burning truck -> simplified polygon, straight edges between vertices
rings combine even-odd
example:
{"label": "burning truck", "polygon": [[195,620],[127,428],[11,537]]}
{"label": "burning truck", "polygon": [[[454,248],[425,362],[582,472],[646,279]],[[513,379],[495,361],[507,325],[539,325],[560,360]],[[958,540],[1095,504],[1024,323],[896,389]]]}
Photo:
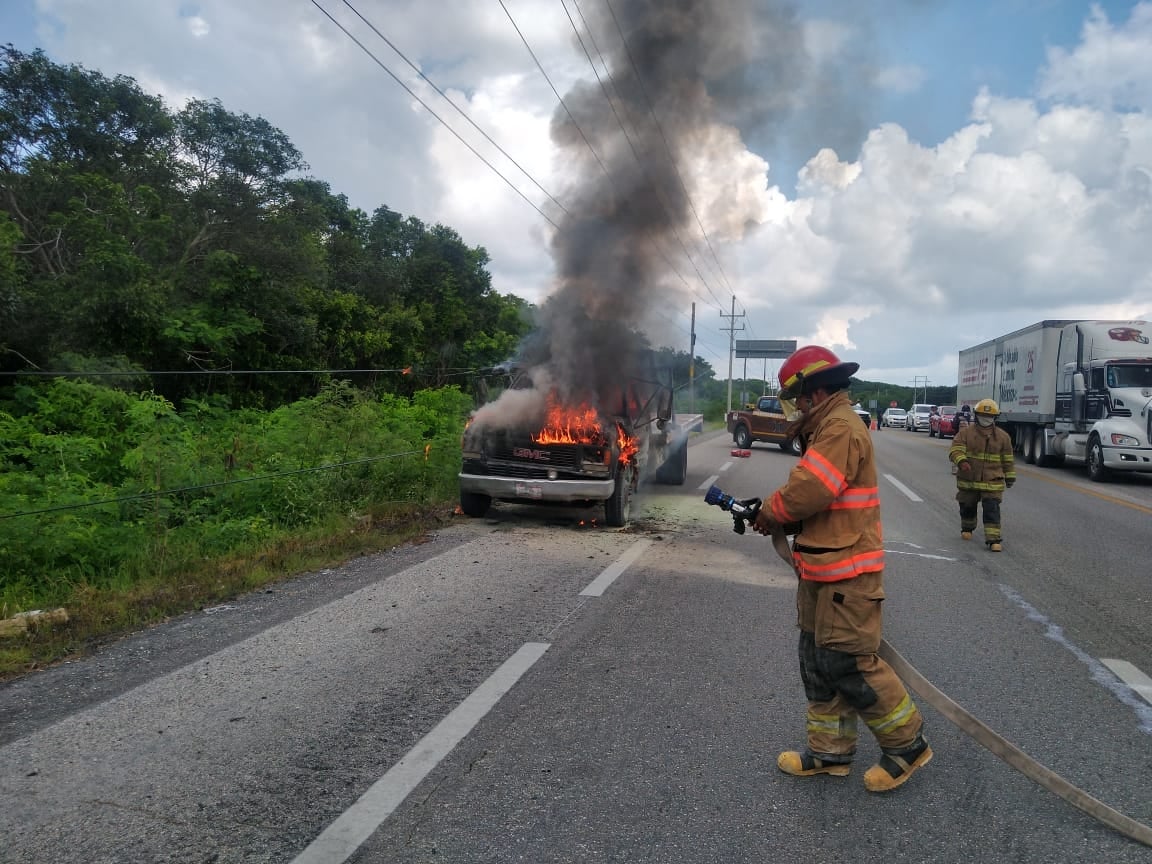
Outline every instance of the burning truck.
{"label": "burning truck", "polygon": [[461,510],[470,517],[484,517],[494,500],[520,503],[589,506],[602,502],[605,524],[618,528],[628,523],[632,501],[642,482],[683,485],[687,471],[687,433],[675,422],[672,381],[660,379],[653,365],[640,374],[625,374],[599,391],[566,392],[544,367],[495,370],[490,379],[503,391],[473,414],[463,436],[463,463],[459,477]]}

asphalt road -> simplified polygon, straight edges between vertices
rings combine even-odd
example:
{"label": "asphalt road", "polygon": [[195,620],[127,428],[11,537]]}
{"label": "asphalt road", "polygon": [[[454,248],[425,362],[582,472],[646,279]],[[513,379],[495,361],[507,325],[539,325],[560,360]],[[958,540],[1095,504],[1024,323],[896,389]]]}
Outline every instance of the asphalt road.
{"label": "asphalt road", "polygon": [[[793,576],[761,536],[734,534],[730,516],[702,501],[709,481],[740,497],[769,494],[796,461],[775,447],[756,444],[750,459],[733,458],[725,435],[693,442],[686,485],[649,491],[627,530],[604,529],[593,512],[497,506],[487,520],[461,520],[421,544],[359,561],[171,622],[108,647],[96,656],[0,686],[0,863],[88,862],[725,862],[1150,862],[1152,850],[1122,837],[1036,785],[970,740],[922,702],[936,759],[905,786],[884,796],[865,793],[860,776],[879,754],[865,733],[852,777],[791,778],[775,769],[775,753],[803,743],[804,703],[795,663]],[[997,555],[961,538],[944,443],[918,433],[874,431],[880,465],[887,557],[886,638],[928,678],[1010,741],[1094,797],[1143,822],[1152,823],[1152,709],[1131,669],[1152,675],[1152,546],[1148,544],[1152,481],[1091,484],[1079,471],[1026,467],[1004,503],[1005,551]]]}

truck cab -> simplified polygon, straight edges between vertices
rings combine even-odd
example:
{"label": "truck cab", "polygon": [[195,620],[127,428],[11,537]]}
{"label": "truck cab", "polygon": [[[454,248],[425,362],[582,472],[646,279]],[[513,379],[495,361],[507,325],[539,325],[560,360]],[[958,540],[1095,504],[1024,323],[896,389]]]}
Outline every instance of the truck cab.
{"label": "truck cab", "polygon": [[1131,358],[1115,357],[1070,361],[1063,364],[1057,388],[1056,418],[1050,443],[1051,451],[1085,464],[1091,479],[1100,481],[1117,471],[1152,471],[1152,356]]}

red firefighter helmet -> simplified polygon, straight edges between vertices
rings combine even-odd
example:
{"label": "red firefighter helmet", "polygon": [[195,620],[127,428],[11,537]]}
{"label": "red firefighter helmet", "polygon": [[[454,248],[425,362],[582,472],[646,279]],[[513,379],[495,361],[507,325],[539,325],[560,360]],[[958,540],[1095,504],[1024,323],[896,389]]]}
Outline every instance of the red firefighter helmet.
{"label": "red firefighter helmet", "polygon": [[816,389],[833,385],[847,386],[850,378],[859,368],[859,364],[854,362],[842,362],[831,350],[818,346],[805,346],[796,350],[782,365],[779,372],[780,396],[784,399],[794,399],[803,393],[809,393]]}

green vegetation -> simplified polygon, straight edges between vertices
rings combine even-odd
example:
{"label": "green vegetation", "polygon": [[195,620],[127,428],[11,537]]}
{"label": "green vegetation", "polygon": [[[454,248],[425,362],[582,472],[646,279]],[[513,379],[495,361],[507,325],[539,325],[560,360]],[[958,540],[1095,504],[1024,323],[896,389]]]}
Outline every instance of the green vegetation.
{"label": "green vegetation", "polygon": [[24,610],[65,607],[73,619],[65,629],[33,632],[26,639],[0,641],[0,677],[80,649],[92,641],[249,590],[298,570],[395,544],[451,512],[459,466],[459,439],[471,401],[455,387],[419,391],[410,398],[388,394],[372,395],[338,381],[323,386],[318,394],[271,410],[222,408],[209,401],[190,400],[182,413],[155,393],[127,393],[84,382],[58,379],[34,386],[19,384],[0,407],[0,619]]}

